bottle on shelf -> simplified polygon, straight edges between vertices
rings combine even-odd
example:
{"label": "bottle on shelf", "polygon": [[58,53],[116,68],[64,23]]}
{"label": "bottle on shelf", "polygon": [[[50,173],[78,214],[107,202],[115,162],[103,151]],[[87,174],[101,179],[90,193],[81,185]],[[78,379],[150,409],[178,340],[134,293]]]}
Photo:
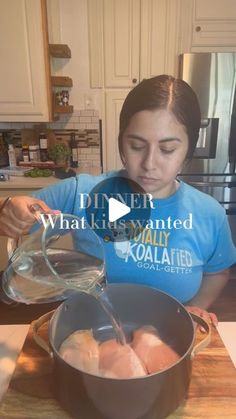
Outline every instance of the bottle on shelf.
{"label": "bottle on shelf", "polygon": [[70,141],[69,143],[71,151],[70,164],[71,167],[73,168],[77,168],[78,166],[78,158],[77,143],[74,132],[72,132],[71,135]]}
{"label": "bottle on shelf", "polygon": [[40,155],[40,159],[42,162],[46,162],[48,159],[48,142],[47,137],[45,133],[41,133],[40,135],[39,142]]}
{"label": "bottle on shelf", "polygon": [[9,156],[7,143],[5,141],[4,134],[2,133],[0,133],[0,167],[3,167],[9,165]]}
{"label": "bottle on shelf", "polygon": [[33,145],[29,145],[29,155],[30,161],[34,161],[36,162],[40,161],[40,154],[39,145],[35,144],[31,144]]}
{"label": "bottle on shelf", "polygon": [[30,161],[29,154],[29,146],[27,144],[23,144],[22,147],[22,156],[23,162],[28,163]]}
{"label": "bottle on shelf", "polygon": [[14,147],[12,144],[9,144],[8,150],[9,162],[9,166],[11,167],[15,167],[17,165],[16,161],[16,157]]}

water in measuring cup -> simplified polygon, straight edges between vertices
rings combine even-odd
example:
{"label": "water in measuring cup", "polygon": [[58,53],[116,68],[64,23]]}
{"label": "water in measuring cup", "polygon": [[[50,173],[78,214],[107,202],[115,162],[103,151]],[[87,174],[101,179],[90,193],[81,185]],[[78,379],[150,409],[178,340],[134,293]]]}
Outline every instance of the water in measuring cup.
{"label": "water in measuring cup", "polygon": [[6,273],[6,283],[4,287],[8,296],[16,301],[22,302],[30,304],[35,303],[56,301],[65,299],[71,292],[71,290],[84,292],[92,294],[99,302],[109,318],[118,341],[122,344],[126,343],[125,335],[121,324],[117,315],[114,311],[111,301],[109,299],[104,286],[104,280],[105,274],[103,261],[96,257],[81,252],[55,248],[48,251],[47,256],[50,263],[46,263],[44,255],[42,251],[30,252],[21,255],[20,259],[13,260]]}
{"label": "water in measuring cup", "polygon": [[47,254],[49,263],[46,262],[44,254],[41,250],[32,252],[22,253],[20,257],[13,260],[5,274],[5,279],[3,283],[4,288],[8,296],[17,301],[28,303],[35,303],[41,301],[57,301],[61,295],[62,299],[69,294],[71,290],[78,290],[89,293],[104,276],[104,269],[103,262],[99,259],[81,252],[61,249],[51,249]]}

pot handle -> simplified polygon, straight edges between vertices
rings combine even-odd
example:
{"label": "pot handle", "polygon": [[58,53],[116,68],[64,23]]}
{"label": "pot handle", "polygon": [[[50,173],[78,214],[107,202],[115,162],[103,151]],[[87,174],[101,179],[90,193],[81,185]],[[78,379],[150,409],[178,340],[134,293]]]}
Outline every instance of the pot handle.
{"label": "pot handle", "polygon": [[34,341],[45,351],[49,354],[52,359],[53,357],[53,352],[50,347],[48,343],[40,336],[39,337],[38,331],[41,326],[49,321],[53,315],[55,311],[56,310],[53,310],[43,315],[36,320],[32,321],[31,326],[32,324],[32,333]]}
{"label": "pot handle", "polygon": [[205,338],[194,346],[191,352],[190,357],[191,359],[195,358],[193,357],[208,346],[211,340],[211,328],[210,326],[204,319],[197,315],[193,313],[189,313],[194,321],[203,327],[207,334]]}

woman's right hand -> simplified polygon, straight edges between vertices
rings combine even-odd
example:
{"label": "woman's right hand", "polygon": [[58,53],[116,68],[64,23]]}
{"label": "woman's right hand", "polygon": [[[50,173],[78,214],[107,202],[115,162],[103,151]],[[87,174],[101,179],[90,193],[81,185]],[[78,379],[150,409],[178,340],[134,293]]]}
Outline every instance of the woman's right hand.
{"label": "woman's right hand", "polygon": [[[35,198],[27,196],[13,196],[4,206],[0,213],[0,234],[13,238],[17,238],[28,233],[34,223],[35,223],[36,219],[34,212],[32,210],[32,205],[38,204],[41,207],[43,212],[52,214],[60,211],[53,210],[48,207],[45,202]],[[5,202],[2,199],[1,202]]]}

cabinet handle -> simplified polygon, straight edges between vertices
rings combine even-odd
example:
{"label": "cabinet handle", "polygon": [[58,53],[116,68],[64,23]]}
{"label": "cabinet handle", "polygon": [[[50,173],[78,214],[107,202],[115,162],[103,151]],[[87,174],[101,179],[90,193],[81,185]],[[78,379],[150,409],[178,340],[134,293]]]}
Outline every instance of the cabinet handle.
{"label": "cabinet handle", "polygon": [[200,32],[201,31],[201,27],[200,26],[196,26],[195,30],[196,32]]}
{"label": "cabinet handle", "polygon": [[135,78],[132,79],[133,84],[136,84],[137,83],[137,79]]}

